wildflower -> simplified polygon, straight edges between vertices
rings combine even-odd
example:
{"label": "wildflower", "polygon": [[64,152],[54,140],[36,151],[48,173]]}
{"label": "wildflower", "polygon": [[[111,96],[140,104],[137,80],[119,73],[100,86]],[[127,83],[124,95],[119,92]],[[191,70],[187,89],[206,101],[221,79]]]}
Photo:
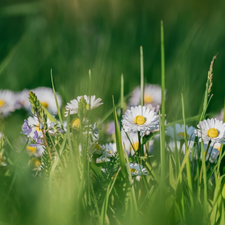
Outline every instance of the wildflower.
{"label": "wildflower", "polygon": [[115,155],[117,151],[116,148],[116,143],[110,143],[108,144],[102,145],[103,150],[104,148],[103,155],[103,156],[110,157],[116,156]]}
{"label": "wildflower", "polygon": [[22,126],[22,132],[20,133],[27,135],[29,135],[32,131],[32,129],[27,120],[25,118],[24,123]]}
{"label": "wildflower", "polygon": [[18,93],[17,94],[17,98],[18,102],[21,106],[22,107],[27,108],[25,109],[30,110],[29,94],[29,90],[25,89],[24,90]]}
{"label": "wildflower", "polygon": [[140,136],[149,135],[151,131],[152,132],[158,130],[159,124],[159,118],[157,114],[152,110],[144,106],[137,106],[135,107],[131,107],[131,109],[126,111],[124,116],[123,114],[123,117],[122,122],[125,132],[130,132],[135,133],[140,132]]}
{"label": "wildflower", "polygon": [[102,155],[101,157],[97,158],[96,159],[96,163],[103,163],[108,162],[111,160],[107,157]]}
{"label": "wildflower", "polygon": [[[38,99],[45,108],[55,115],[58,113],[57,109],[57,105],[56,105],[54,93],[52,89],[47,87],[39,87],[37,88],[32,90],[32,92],[34,92]],[[19,97],[20,104],[28,110],[32,109],[29,101],[29,90],[25,90],[20,93],[18,99]],[[61,107],[62,101],[60,95],[56,93],[56,95],[59,107]]]}
{"label": "wildflower", "polygon": [[132,176],[135,176],[148,175],[148,171],[143,166],[136,163],[129,163],[129,165],[130,171]]}
{"label": "wildflower", "polygon": [[68,111],[70,111],[70,115],[78,113],[78,104],[82,97],[85,99],[86,103],[86,110],[91,110],[98,107],[100,105],[104,103],[102,103],[100,98],[96,99],[95,95],[90,97],[86,95],[83,96],[78,96],[77,99],[74,99],[69,102],[71,103],[67,103],[66,108],[65,106],[66,110],[65,114],[66,118],[68,115]]}
{"label": "wildflower", "polygon": [[[160,107],[161,103],[161,88],[159,85],[147,84],[146,86],[145,84],[144,95],[144,105],[148,107],[152,110],[154,110],[158,111]],[[135,106],[140,105],[141,101],[141,89],[142,88],[138,87],[134,89],[134,90],[129,101],[129,105],[131,106]]]}
{"label": "wildflower", "polygon": [[116,147],[116,143],[108,143],[110,144],[101,145],[102,151],[102,156],[101,156],[97,158],[96,159],[96,163],[98,163],[109,162],[111,157],[115,156],[116,152],[117,152]]}
{"label": "wildflower", "polygon": [[[40,124],[37,117],[36,116],[32,117],[30,116],[27,121],[27,122],[29,126],[30,127],[32,128],[32,132],[27,136],[32,137],[33,137],[35,131],[37,131],[38,135],[41,137],[43,136],[42,132],[43,126],[43,124]],[[52,123],[48,118],[47,120],[47,126],[49,130],[48,130],[50,134],[53,134],[53,130],[50,129],[53,128],[54,124],[55,123]]]}
{"label": "wildflower", "polygon": [[35,146],[31,145],[27,145],[26,148],[27,152],[28,150],[29,155],[33,155],[37,157],[41,157],[44,151],[44,149],[42,145],[40,144]]}
{"label": "wildflower", "polygon": [[198,122],[200,123],[196,126],[200,129],[195,130],[196,135],[201,138],[199,140],[200,142],[202,138],[204,143],[208,143],[210,141],[213,143],[220,143],[224,141],[225,129],[225,123],[222,123],[224,122],[217,119],[211,118],[213,119],[209,119]]}
{"label": "wildflower", "polygon": [[19,108],[19,106],[16,95],[15,93],[9,90],[0,90],[0,113],[1,115],[6,116],[10,114],[12,112]]}
{"label": "wildflower", "polygon": [[37,130],[35,131],[34,132],[34,136],[32,138],[35,142],[35,144],[31,144],[31,146],[35,147],[40,144],[42,143],[42,142],[38,134]]}
{"label": "wildflower", "polygon": [[[179,140],[177,141],[181,140],[184,140],[184,125],[176,124],[175,123],[175,127],[169,126],[166,130],[166,134],[174,139]],[[188,140],[193,140],[195,137],[195,128],[192,126],[188,127],[186,124],[186,135]]]}

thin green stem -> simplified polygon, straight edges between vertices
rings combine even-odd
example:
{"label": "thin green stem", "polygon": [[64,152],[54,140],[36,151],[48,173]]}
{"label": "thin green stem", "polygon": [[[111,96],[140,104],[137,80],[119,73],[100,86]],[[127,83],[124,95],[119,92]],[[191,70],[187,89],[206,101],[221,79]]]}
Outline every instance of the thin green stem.
{"label": "thin green stem", "polygon": [[140,46],[140,75],[141,91],[141,106],[144,106],[144,69],[143,54],[143,48],[144,47]]}
{"label": "thin green stem", "polygon": [[163,21],[161,21],[161,86],[162,90],[161,94],[162,98],[162,105],[161,107],[162,117],[160,125],[160,140],[161,138],[160,144],[161,162],[161,174],[162,184],[164,184],[165,180],[165,170],[166,166],[165,153],[165,69],[164,44],[164,36],[163,25]]}

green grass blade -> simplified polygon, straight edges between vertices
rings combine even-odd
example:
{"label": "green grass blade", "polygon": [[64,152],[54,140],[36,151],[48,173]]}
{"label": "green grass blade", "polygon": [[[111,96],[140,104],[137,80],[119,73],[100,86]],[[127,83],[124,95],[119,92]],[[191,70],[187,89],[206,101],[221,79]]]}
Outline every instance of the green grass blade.
{"label": "green grass blade", "polygon": [[121,171],[124,177],[127,177],[126,164],[124,155],[124,151],[123,150],[121,138],[120,131],[118,123],[118,120],[116,112],[116,108],[114,102],[114,97],[112,98],[113,104],[113,109],[114,109],[113,113],[114,117],[115,129],[116,142],[117,150],[119,157],[119,159],[121,167]]}
{"label": "green grass blade", "polygon": [[161,163],[161,176],[162,184],[164,184],[165,180],[165,170],[166,166],[165,153],[165,66],[164,47],[164,34],[163,25],[163,21],[161,21],[161,86],[162,90],[161,92],[162,102],[161,109],[162,117],[160,120],[160,145]]}
{"label": "green grass blade", "polygon": [[144,69],[143,54],[143,48],[144,47],[140,46],[140,75],[141,91],[141,106],[144,106]]}
{"label": "green grass blade", "polygon": [[121,88],[120,103],[120,131],[121,133],[122,125],[122,121],[121,123],[123,113],[123,109],[124,99],[124,78],[122,73],[121,76]]}
{"label": "green grass blade", "polygon": [[57,108],[59,119],[62,127],[63,123],[61,114],[61,110],[60,110],[57,98],[55,90],[53,78],[52,69],[50,70],[51,78],[52,87],[54,94],[55,100]]}
{"label": "green grass blade", "polygon": [[[188,157],[186,165],[187,175],[189,191],[189,194],[191,206],[192,210],[194,206],[193,201],[193,196],[192,179],[191,177],[190,162]],[[186,152],[188,148],[187,139],[186,127],[185,114],[184,105],[183,94],[181,94],[182,109],[182,113],[184,126],[184,130],[185,146],[185,150]]]}
{"label": "green grass blade", "polygon": [[207,195],[207,179],[206,166],[205,157],[208,157],[206,156],[205,155],[204,148],[204,144],[202,139],[201,146],[202,163],[203,174],[204,184],[204,215],[205,221],[208,221],[208,210]]}

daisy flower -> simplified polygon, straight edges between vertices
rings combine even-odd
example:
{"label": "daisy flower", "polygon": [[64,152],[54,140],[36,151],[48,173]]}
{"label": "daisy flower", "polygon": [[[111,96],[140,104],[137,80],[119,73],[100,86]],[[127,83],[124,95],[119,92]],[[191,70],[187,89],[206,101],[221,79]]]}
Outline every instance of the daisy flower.
{"label": "daisy flower", "polygon": [[0,114],[4,116],[6,116],[10,114],[12,112],[19,108],[18,100],[16,94],[13,92],[9,90],[0,90]]}
{"label": "daisy flower", "polygon": [[[166,134],[174,139],[179,140],[177,141],[184,140],[184,125],[176,124],[175,123],[175,127],[169,126],[166,130]],[[188,127],[186,124],[186,131],[187,139],[189,140],[193,140],[195,137],[195,128],[192,126]]]}
{"label": "daisy flower", "polygon": [[30,109],[29,94],[29,90],[25,89],[24,90],[18,93],[17,92],[17,96],[18,102],[21,106],[22,107],[26,108],[28,110]]}
{"label": "daisy flower", "polygon": [[136,163],[129,163],[129,165],[130,171],[132,176],[135,176],[148,175],[148,173],[147,169],[143,167],[143,166]]}
{"label": "daisy flower", "polygon": [[135,133],[140,132],[140,136],[149,135],[151,131],[152,132],[158,130],[159,124],[159,118],[157,114],[152,110],[151,110],[145,106],[137,106],[135,107],[131,107],[131,109],[126,111],[125,114],[124,116],[123,114],[122,124],[125,132],[130,132]]}
{"label": "daisy flower", "polygon": [[[145,85],[144,94],[144,105],[150,108],[151,110],[154,109],[158,110],[161,104],[161,88],[159,85],[147,84]],[[131,106],[135,106],[140,105],[141,101],[141,89],[140,87],[136,87],[132,93],[131,97],[129,101],[129,105]]]}
{"label": "daisy flower", "polygon": [[103,156],[110,157],[116,156],[115,155],[117,151],[116,147],[116,143],[110,143],[108,144],[102,145],[103,150],[104,148]]}
{"label": "daisy flower", "polygon": [[224,122],[217,119],[211,118],[213,119],[209,119],[198,122],[200,123],[196,126],[200,129],[195,130],[196,135],[201,138],[199,140],[200,142],[202,137],[204,143],[208,143],[210,141],[213,143],[219,143],[224,142],[225,130],[225,123],[222,123]]}
{"label": "daisy flower", "polygon": [[95,95],[90,97],[86,95],[83,96],[78,96],[77,99],[74,99],[69,102],[71,103],[67,103],[66,108],[65,106],[66,110],[65,114],[66,118],[68,115],[68,111],[70,111],[70,115],[75,114],[78,112],[78,104],[81,98],[84,97],[85,100],[87,104],[86,107],[87,110],[91,110],[95,108],[96,108],[102,104],[104,103],[102,103],[100,98],[96,99]]}
{"label": "daisy flower", "polygon": [[109,158],[103,155],[101,157],[97,158],[96,159],[96,163],[103,163],[108,162],[111,160]]}
{"label": "daisy flower", "polygon": [[[58,113],[56,104],[55,99],[54,93],[52,89],[47,87],[39,87],[30,91],[34,92],[38,99],[45,108],[50,112],[55,115]],[[18,96],[21,105],[27,109],[28,110],[30,110],[31,106],[30,102],[29,101],[29,90],[23,90]],[[62,103],[62,101],[60,95],[56,93],[56,95],[59,107],[61,107]]]}

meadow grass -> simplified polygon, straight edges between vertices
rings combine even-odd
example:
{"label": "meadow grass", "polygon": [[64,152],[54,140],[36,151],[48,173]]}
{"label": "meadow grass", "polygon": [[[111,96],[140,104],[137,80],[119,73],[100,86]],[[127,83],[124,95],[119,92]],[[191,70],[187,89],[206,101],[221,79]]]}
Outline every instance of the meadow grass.
{"label": "meadow grass", "polygon": [[[116,151],[114,155],[99,144],[105,141],[101,136],[96,142],[93,135],[94,128],[92,127],[98,116],[90,110],[96,103],[92,101],[90,95],[86,99],[82,97],[78,102],[76,117],[68,112],[66,128],[63,124],[63,118],[55,90],[52,72],[51,77],[52,86],[58,114],[59,122],[53,117],[38,99],[34,92],[30,92],[29,97],[33,113],[38,119],[38,123],[43,125],[39,127],[42,134],[41,138],[44,146],[44,151],[41,157],[41,164],[30,163],[29,168],[27,165],[29,157],[25,150],[29,142],[35,144],[37,140],[28,136],[28,140],[24,143],[22,148],[10,143],[5,135],[1,140],[1,148],[2,160],[8,164],[1,167],[1,194],[2,198],[0,213],[2,224],[111,224],[134,224],[138,223],[149,224],[224,224],[224,174],[220,163],[225,153],[220,148],[218,160],[209,161],[212,153],[210,149],[212,139],[208,143],[205,150],[203,139],[199,142],[196,135],[193,147],[191,146],[186,124],[189,121],[197,123],[205,119],[208,105],[211,99],[212,73],[215,56],[212,61],[207,78],[205,94],[203,98],[202,112],[191,118],[186,118],[183,93],[180,102],[182,110],[182,122],[184,126],[179,147],[176,139],[174,149],[168,146],[168,141],[166,137],[166,128],[180,121],[174,121],[170,124],[166,124],[166,116],[165,97],[166,88],[165,83],[166,77],[165,73],[163,24],[161,21],[161,91],[162,101],[158,119],[159,131],[152,132],[144,138],[138,130],[138,150],[131,144],[136,153],[132,155],[127,155],[122,132],[126,131],[121,121],[124,110],[124,80],[121,74],[120,102],[115,106],[114,96],[112,100],[113,109],[102,120],[106,120],[112,112],[114,118]],[[143,50],[141,46],[140,51],[140,73],[141,107],[144,107],[144,81]],[[146,150],[148,142],[154,139],[156,143],[154,152],[150,153]],[[90,69],[89,72],[88,93],[91,93],[92,77]],[[48,119],[55,123],[53,128],[48,125]],[[137,181],[135,174],[140,170]],[[102,158],[105,153],[109,154],[106,158]],[[159,140],[154,138],[160,133]],[[100,154],[101,161],[96,163]],[[74,123],[78,117],[79,122]],[[134,163],[138,163],[134,169]]]}
{"label": "meadow grass", "polygon": [[[87,22],[100,19],[83,3],[79,6],[89,13],[89,18],[82,18],[78,8],[76,12],[81,18],[75,23],[77,31],[70,36],[70,29],[63,27],[61,36],[57,31],[60,20],[69,20],[73,11],[64,3],[54,3],[57,13],[45,21],[42,2],[13,6],[1,9],[1,16],[8,19],[18,14],[27,22],[26,31],[22,31],[18,42],[14,40],[9,46],[10,51],[0,65],[0,76],[4,77],[1,88],[11,88],[15,91],[20,91],[23,87],[34,88],[37,84],[52,86],[58,111],[57,135],[51,135],[47,120],[57,121],[41,104],[38,99],[32,101],[33,111],[39,115],[45,141],[45,151],[41,159],[42,164],[40,170],[27,165],[31,158],[27,153],[26,147],[28,140],[24,142],[18,139],[23,119],[28,117],[29,113],[19,110],[8,117],[1,120],[1,130],[5,134],[1,142],[1,160],[6,161],[8,166],[1,166],[0,199],[0,224],[138,224],[225,224],[224,211],[224,157],[223,144],[217,159],[213,163],[209,162],[210,154],[209,146],[204,147],[204,143],[195,141],[194,147],[190,145],[186,128],[186,124],[195,126],[206,118],[211,117],[207,112],[208,108],[217,113],[223,97],[219,88],[210,89],[212,82],[213,59],[207,76],[208,65],[205,64],[220,46],[212,36],[217,30],[211,25],[193,25],[186,36],[176,37],[176,41],[180,43],[176,49],[171,49],[168,39],[175,28],[167,28],[164,54],[164,44],[163,25],[152,27],[156,34],[148,40],[145,35],[138,33],[140,26],[133,20],[144,21],[136,15],[133,19],[131,33],[128,26],[118,26],[119,22],[112,16],[103,24],[99,23],[89,35]],[[129,150],[139,152],[132,155],[127,155],[122,126],[122,116],[125,112],[132,90],[140,81],[141,97],[140,105],[144,106],[144,85],[150,82],[161,83],[162,102],[159,114],[159,130],[144,137],[138,136],[138,151],[132,144],[132,139],[128,137],[131,146]],[[69,113],[68,118],[64,118],[65,109],[60,109],[55,90],[62,95],[64,102],[83,94],[94,95],[103,99],[104,105],[90,112],[83,105],[79,106],[78,118],[82,121],[79,126],[72,127],[75,117]],[[96,163],[97,155],[91,156],[91,150],[109,142],[116,142],[117,153],[107,162]],[[177,123],[184,124],[183,139],[179,141],[175,139],[175,147],[168,147],[169,139],[165,132],[169,126],[175,127]],[[147,170],[147,175],[142,172],[138,181],[132,173],[131,163],[138,162],[140,171],[143,166]],[[212,45],[200,57],[194,57],[204,38]],[[106,123],[112,119],[114,120],[115,133],[111,138],[105,134]],[[99,140],[93,142],[92,131],[88,127],[96,122],[99,129]],[[151,140],[154,140],[154,152],[143,154]],[[215,72],[223,71],[222,64],[218,56]],[[224,80],[215,75],[215,88]],[[223,18],[222,12],[216,18],[210,18],[215,22]],[[138,48],[142,39],[140,51],[140,66],[138,62]],[[137,34],[126,43],[128,34]],[[115,8],[126,9],[116,1]],[[141,27],[148,35],[148,25]],[[112,31],[114,24],[120,37]],[[165,21],[170,26],[176,21],[172,18],[170,22]],[[46,76],[50,68],[54,68],[50,76]],[[42,51],[38,58],[36,54],[39,47]],[[219,97],[211,98],[214,90]],[[21,74],[26,74],[24,79],[19,82]],[[152,18],[160,19],[153,11]],[[83,124],[83,117],[88,117],[88,121]],[[63,125],[65,119],[67,123],[67,131]],[[161,49],[161,64],[154,58],[160,58]],[[19,74],[18,79],[13,79],[14,74]],[[194,46],[188,54],[188,48]],[[32,63],[23,63],[26,59]],[[45,58],[52,59],[46,63]],[[96,45],[93,36],[98,40]],[[209,158],[205,156],[209,150]],[[143,8],[149,5],[145,2]],[[135,4],[130,10],[135,10]],[[33,56],[36,61],[30,61]],[[128,9],[124,13],[130,14]],[[65,131],[59,133],[60,128]],[[209,36],[209,26],[211,31]]]}

